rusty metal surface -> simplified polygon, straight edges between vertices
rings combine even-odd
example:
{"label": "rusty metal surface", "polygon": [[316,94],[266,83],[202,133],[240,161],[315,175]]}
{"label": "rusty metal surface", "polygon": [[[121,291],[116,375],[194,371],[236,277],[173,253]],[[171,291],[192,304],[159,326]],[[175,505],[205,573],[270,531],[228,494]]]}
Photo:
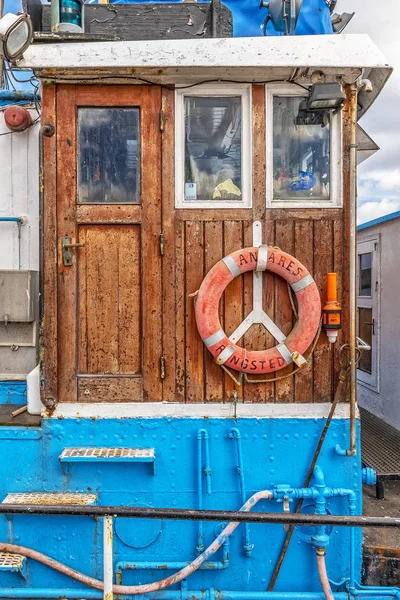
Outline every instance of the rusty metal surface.
{"label": "rusty metal surface", "polygon": [[395,478],[400,478],[400,431],[396,429],[384,421],[363,408],[360,408],[361,428],[361,445],[362,461],[368,466],[373,468],[377,471],[378,477]]}
{"label": "rusty metal surface", "polygon": [[[258,512],[248,513],[240,511],[210,510],[200,510],[144,507],[132,506],[99,506],[71,505],[67,507],[53,504],[28,504],[22,505],[3,502],[0,506],[0,514],[7,514],[83,516],[106,516],[148,519],[182,520],[195,521],[221,521],[278,524],[321,525],[330,525],[342,527],[383,527],[400,528],[400,517],[389,517],[337,515],[302,514],[265,512]],[[8,498],[16,495],[9,494]]]}
{"label": "rusty metal surface", "polygon": [[383,586],[398,586],[400,579],[400,549],[392,548],[384,548],[377,546],[367,547],[364,547],[363,557],[364,575],[364,585]]}
{"label": "rusty metal surface", "polygon": [[118,459],[147,460],[154,460],[155,456],[155,452],[154,448],[116,448],[94,447],[83,447],[79,448],[65,448],[60,456],[60,460],[77,459]]}
{"label": "rusty metal surface", "polygon": [[0,552],[0,570],[9,569],[18,569],[22,568],[25,557],[19,554],[14,554],[6,552]]}
{"label": "rusty metal surface", "polygon": [[54,505],[75,506],[88,506],[94,504],[97,499],[97,494],[71,493],[33,493],[22,493],[8,494],[3,501],[2,504],[26,505],[33,505],[50,506]]}

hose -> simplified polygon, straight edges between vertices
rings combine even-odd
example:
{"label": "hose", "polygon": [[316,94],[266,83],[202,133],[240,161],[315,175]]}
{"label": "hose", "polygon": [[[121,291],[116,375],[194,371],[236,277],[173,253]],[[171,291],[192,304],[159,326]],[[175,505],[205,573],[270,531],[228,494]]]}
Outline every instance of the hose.
{"label": "hose", "polygon": [[325,552],[324,548],[317,548],[316,553],[317,564],[318,572],[321,584],[324,594],[326,600],[334,600],[334,596],[333,596],[328,577],[326,567],[325,556]]}
{"label": "hose", "polygon": [[[113,585],[113,593],[121,595],[135,595],[158,591],[181,581],[187,577],[195,571],[215,553],[226,541],[240,523],[236,522],[230,522],[209,547],[188,565],[174,574],[161,580],[152,583],[134,586]],[[88,586],[99,590],[103,590],[104,586],[103,582],[83,574],[76,570],[69,567],[42,553],[35,550],[18,545],[0,542],[0,552],[6,552],[15,554],[19,554],[37,561],[47,566]],[[250,497],[240,509],[241,512],[249,512],[261,499],[272,499],[272,492],[265,490],[257,493]]]}

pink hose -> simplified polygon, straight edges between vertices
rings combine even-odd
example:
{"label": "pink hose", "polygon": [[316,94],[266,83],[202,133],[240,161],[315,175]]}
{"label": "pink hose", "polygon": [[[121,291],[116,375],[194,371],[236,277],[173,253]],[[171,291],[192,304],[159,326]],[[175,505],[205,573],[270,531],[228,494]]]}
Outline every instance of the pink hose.
{"label": "pink hose", "polygon": [[326,600],[334,600],[334,597],[332,593],[326,569],[325,554],[324,550],[318,548],[316,557],[317,561],[318,572],[321,584]]}
{"label": "pink hose", "polygon": [[[176,573],[168,577],[153,583],[134,586],[113,585],[113,593],[123,595],[132,595],[143,594],[156,591],[163,589],[183,580],[195,571],[215,553],[219,549],[240,523],[236,522],[230,522],[209,547],[191,563]],[[100,590],[104,589],[103,582],[83,574],[39,552],[32,549],[17,545],[0,542],[0,552],[5,552],[19,554],[37,561],[76,580],[85,585]],[[250,497],[240,509],[241,512],[249,512],[261,499],[270,499],[273,494],[269,491],[265,490],[257,493]],[[333,600],[332,595],[328,600]]]}

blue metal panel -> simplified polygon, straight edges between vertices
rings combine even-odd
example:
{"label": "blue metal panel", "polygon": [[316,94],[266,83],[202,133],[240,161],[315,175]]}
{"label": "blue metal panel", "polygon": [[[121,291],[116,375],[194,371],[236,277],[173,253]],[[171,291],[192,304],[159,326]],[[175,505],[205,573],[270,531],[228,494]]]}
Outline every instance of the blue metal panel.
{"label": "blue metal panel", "polygon": [[[13,460],[0,462],[0,493],[44,491],[94,492],[99,494],[98,504],[196,508],[200,505],[199,487],[201,478],[201,505],[210,509],[238,509],[242,504],[243,488],[247,497],[258,491],[279,484],[302,487],[315,447],[324,424],[324,419],[192,419],[184,418],[88,419],[65,419],[44,419],[41,438],[16,440],[6,437],[7,428],[0,428],[0,454]],[[98,521],[88,517],[64,517],[14,516],[0,519],[0,539],[37,549],[87,574],[102,579],[102,528]],[[126,584],[151,582],[164,576],[159,564],[167,562],[180,563],[193,560],[197,555],[199,523],[116,519],[115,526],[114,565],[122,561],[130,563],[153,562],[154,569],[124,571],[123,580]],[[246,528],[241,524],[230,539],[228,568],[200,570],[189,577],[188,585],[191,590],[215,589],[260,592],[265,591],[285,536],[284,527],[251,524]],[[345,444],[349,434],[349,421],[333,420],[318,462],[325,472],[326,484],[331,487],[353,489],[357,495],[357,512],[361,513],[361,465],[358,457],[341,457],[333,451],[337,443]],[[310,528],[295,532],[277,584],[277,591],[321,591],[315,566],[315,549],[303,539]],[[145,463],[71,463],[64,474],[58,458],[65,447],[155,447],[157,462],[155,476]],[[329,574],[336,582],[348,576],[350,531],[344,528],[332,528],[327,557]],[[35,562],[29,565],[28,585],[72,589],[79,584]],[[202,523],[202,537],[206,547],[221,530],[221,524]],[[326,503],[329,511],[335,514],[349,513],[346,498],[332,498]],[[261,501],[256,510],[282,511],[282,502]],[[199,462],[199,433],[202,429],[208,433],[208,459],[204,448]],[[356,574],[360,573],[361,555],[361,536],[356,530]],[[0,586],[17,585],[8,581],[12,574],[0,573]],[[239,460],[236,435],[231,434],[233,429],[240,433],[241,452]],[[222,548],[212,559],[218,563],[224,558]],[[311,500],[304,503],[304,511],[315,510]]]}
{"label": "blue metal panel", "polygon": [[27,391],[26,380],[22,381],[0,381],[0,404],[26,404],[27,401],[26,394]]}

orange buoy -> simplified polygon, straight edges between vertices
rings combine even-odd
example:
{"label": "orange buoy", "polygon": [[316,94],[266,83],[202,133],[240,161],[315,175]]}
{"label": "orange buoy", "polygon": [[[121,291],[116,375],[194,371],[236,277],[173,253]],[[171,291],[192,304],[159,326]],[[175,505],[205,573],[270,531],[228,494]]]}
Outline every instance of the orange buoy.
{"label": "orange buoy", "polygon": [[[263,245],[259,247],[250,247],[236,251],[220,260],[209,272],[203,281],[198,293],[195,310],[197,327],[205,345],[214,357],[216,363],[245,373],[264,374],[277,371],[294,362],[301,367],[306,362],[302,355],[311,345],[320,325],[321,311],[321,303],[318,289],[310,273],[296,258],[274,247]],[[298,307],[298,320],[290,334],[285,337],[266,314],[265,316],[284,338],[275,347],[260,351],[250,351],[232,342],[221,326],[219,315],[219,303],[224,290],[234,278],[245,272],[267,270],[280,276],[288,282],[296,296]]]}

